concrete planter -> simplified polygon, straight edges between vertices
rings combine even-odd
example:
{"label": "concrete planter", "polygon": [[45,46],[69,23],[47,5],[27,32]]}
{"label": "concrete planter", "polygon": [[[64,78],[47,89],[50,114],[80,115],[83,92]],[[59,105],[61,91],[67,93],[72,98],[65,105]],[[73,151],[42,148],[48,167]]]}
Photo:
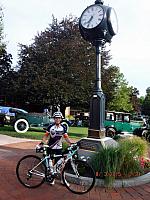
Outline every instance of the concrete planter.
{"label": "concrete planter", "polygon": [[[128,187],[137,186],[145,184],[150,183],[150,172],[148,172],[148,173],[138,177],[136,177],[125,179],[115,179],[114,183],[113,183],[112,187]],[[105,185],[105,183],[104,179],[96,179],[95,186],[103,187],[107,187]]]}

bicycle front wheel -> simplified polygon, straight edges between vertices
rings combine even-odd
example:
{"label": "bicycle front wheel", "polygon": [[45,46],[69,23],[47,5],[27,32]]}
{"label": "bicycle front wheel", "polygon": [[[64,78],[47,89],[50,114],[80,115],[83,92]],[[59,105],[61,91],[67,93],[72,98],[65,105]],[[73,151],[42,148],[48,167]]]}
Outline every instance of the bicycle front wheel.
{"label": "bicycle front wheel", "polygon": [[95,183],[95,175],[94,171],[90,165],[87,162],[79,160],[74,160],[72,161],[68,161],[65,166],[62,173],[62,178],[65,185],[70,191],[76,194],[83,194],[89,192],[93,187]]}
{"label": "bicycle front wheel", "polygon": [[40,186],[45,181],[46,167],[43,163],[39,163],[41,162],[41,159],[38,157],[34,155],[26,155],[28,156],[24,156],[18,163],[16,169],[16,174],[18,179],[20,183],[26,187],[31,188],[35,188]]}

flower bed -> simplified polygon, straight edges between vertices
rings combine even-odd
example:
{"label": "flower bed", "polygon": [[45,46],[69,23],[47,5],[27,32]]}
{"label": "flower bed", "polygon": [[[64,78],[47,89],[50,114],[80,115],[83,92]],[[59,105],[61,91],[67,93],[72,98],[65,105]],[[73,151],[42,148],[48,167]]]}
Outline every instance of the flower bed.
{"label": "flower bed", "polygon": [[146,158],[142,157],[140,159],[140,164],[144,171],[144,173],[146,173],[150,172],[150,158]]}
{"label": "flower bed", "polygon": [[138,137],[135,137],[131,138],[121,139],[119,142],[119,147],[113,148],[109,148],[102,150],[99,152],[97,154],[92,160],[93,168],[94,168],[96,172],[97,178],[103,178],[106,186],[110,187],[112,186],[115,179],[124,179],[128,178],[141,176],[146,173],[150,171],[150,159],[145,157],[147,155],[148,151],[148,147],[147,142]]}

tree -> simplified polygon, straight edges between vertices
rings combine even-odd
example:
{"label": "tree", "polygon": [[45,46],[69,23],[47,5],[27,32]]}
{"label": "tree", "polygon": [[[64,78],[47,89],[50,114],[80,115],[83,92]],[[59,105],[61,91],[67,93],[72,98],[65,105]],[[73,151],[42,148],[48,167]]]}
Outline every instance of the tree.
{"label": "tree", "polygon": [[11,67],[12,62],[12,58],[11,54],[8,54],[6,50],[6,45],[3,41],[3,13],[1,7],[0,10],[0,95],[8,95],[9,91],[11,91],[12,94],[12,92],[10,88],[11,88],[11,84],[13,79],[13,71]]}
{"label": "tree", "polygon": [[0,9],[0,50],[4,48],[5,45],[4,44],[2,41],[3,39],[3,14],[1,6]]}
{"label": "tree", "polygon": [[0,93],[6,93],[7,86],[5,85],[9,85],[11,83],[10,80],[10,74],[14,71],[11,68],[12,61],[12,57],[10,53],[9,55],[6,50],[4,49],[6,48],[2,48],[1,50],[0,48],[0,82],[1,88]]}
{"label": "tree", "polygon": [[[89,104],[89,99],[91,95],[95,80],[95,50],[92,45],[84,41],[80,35],[78,27],[78,19],[70,17],[64,19],[58,23],[57,19],[53,18],[52,24],[43,32],[37,35],[34,40],[34,43],[28,46],[24,45],[20,45],[20,55],[18,77],[17,84],[18,86],[17,93],[21,95],[23,101],[27,101],[31,103],[37,104],[38,103],[42,104],[47,103],[52,104],[58,104],[62,107],[66,107],[68,105],[79,107],[87,108]],[[109,56],[109,52],[103,50],[103,62],[107,67]]]}
{"label": "tree", "polygon": [[111,110],[126,112],[131,112],[133,109],[132,104],[130,100],[131,89],[132,88],[128,87],[128,84],[124,78],[124,75],[122,73],[118,73],[118,86],[116,87],[115,88],[113,99],[110,101],[108,106],[110,111]]}
{"label": "tree", "polygon": [[[59,22],[53,17],[52,22],[46,30],[40,33],[34,38],[34,42],[30,45],[20,45],[19,61],[18,66],[18,75],[13,88],[15,88],[15,97],[24,105],[26,101],[36,105],[38,104],[43,106],[47,104],[52,105],[60,105],[63,110],[67,106],[89,109],[89,102],[95,82],[95,68],[96,64],[95,49],[91,44],[83,40],[79,32],[78,25],[78,18],[68,17]],[[126,105],[129,104],[130,93],[127,84],[123,79],[123,74],[121,74],[119,68],[115,66],[109,66],[109,60],[111,59],[110,52],[106,50],[104,45],[102,53],[102,87],[106,97],[106,108],[116,108],[117,105],[113,99],[120,95],[120,104],[118,104],[117,110],[123,110],[121,109],[131,110],[132,105]],[[123,91],[125,91],[125,99],[124,106],[120,105],[123,97]]]}
{"label": "tree", "polygon": [[145,97],[144,96],[140,96],[139,101],[141,106],[143,104]]}
{"label": "tree", "polygon": [[142,105],[142,114],[150,116],[150,88],[149,86],[146,90],[146,95]]}
{"label": "tree", "polygon": [[139,92],[140,91],[136,88],[134,87],[131,87],[131,101],[133,109],[133,112],[138,113],[140,113],[141,109],[140,107],[141,107],[140,103],[140,99],[138,98]]}

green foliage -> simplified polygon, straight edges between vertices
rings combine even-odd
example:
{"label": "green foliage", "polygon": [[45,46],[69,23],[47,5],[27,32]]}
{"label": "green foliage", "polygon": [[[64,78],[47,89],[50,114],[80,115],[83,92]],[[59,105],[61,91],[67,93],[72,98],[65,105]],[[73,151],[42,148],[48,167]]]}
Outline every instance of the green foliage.
{"label": "green foliage", "polygon": [[[7,51],[0,52],[0,58],[3,63],[0,72],[0,76],[3,76],[0,81],[1,87],[1,94],[13,99],[13,101],[21,107],[25,107],[26,103],[43,107],[47,105],[60,105],[63,113],[66,106],[68,106],[85,109],[89,109],[89,102],[95,82],[95,65],[96,67],[95,49],[91,44],[83,40],[80,34],[78,26],[78,19],[74,17],[70,16],[60,21],[53,17],[52,22],[46,30],[38,34],[35,37],[32,44],[28,46],[20,44],[19,62],[17,67],[18,71],[11,70],[11,55],[6,52]],[[130,101],[131,91],[118,67],[114,66],[109,66],[109,61],[111,58],[110,51],[106,51],[105,45],[102,49],[102,87],[106,97],[106,109],[121,111],[132,111],[132,105]],[[3,29],[2,23],[0,23],[0,27]]]}
{"label": "green foliage", "polygon": [[148,87],[146,91],[146,95],[144,101],[143,99],[142,109],[142,113],[146,115],[150,116],[150,87]]}
{"label": "green foliage", "polygon": [[133,113],[140,113],[141,109],[140,111],[141,105],[141,103],[139,97],[138,99],[139,91],[138,89],[131,86],[130,88],[131,90],[131,101],[133,109]]}
{"label": "green foliage", "polygon": [[148,151],[148,146],[147,142],[139,137],[134,136],[134,137],[129,138],[125,139],[121,139],[119,142],[120,144],[120,148],[122,148],[124,152],[129,151],[130,151],[130,156],[131,154],[133,159],[134,156],[140,158],[138,157],[146,156],[146,155]]}
{"label": "green foliage", "polygon": [[120,143],[120,148],[121,150],[124,154],[124,158],[120,171],[125,177],[129,177],[136,174],[137,172],[142,174],[142,171],[139,160],[140,160],[141,157],[146,155],[148,151],[148,146],[146,141],[141,139],[142,138],[137,137],[133,137],[133,138],[121,140]]}
{"label": "green foliage", "polygon": [[113,98],[111,102],[109,102],[109,110],[122,111],[127,112],[131,112],[133,109],[131,101],[130,102],[131,89],[128,85],[125,79],[124,78],[123,74],[119,74],[118,72],[119,78],[118,76],[119,81],[118,79],[118,85],[115,89],[114,97]]}
{"label": "green foliage", "polygon": [[[34,38],[34,42],[30,46],[20,45],[18,73],[17,77],[12,85],[14,92],[13,96],[17,99],[24,105],[26,101],[32,104],[38,104],[43,105],[48,104],[55,105],[60,104],[62,109],[69,105],[73,107],[89,108],[89,102],[95,82],[95,67],[96,63],[94,47],[89,43],[83,40],[78,29],[78,19],[70,16],[69,18],[65,17],[60,23],[54,16],[52,22],[46,30],[40,33]],[[106,108],[113,99],[115,95],[117,96],[116,92],[120,86],[121,74],[118,67],[114,66],[108,66],[110,58],[111,60],[110,52],[105,50],[103,46],[102,57],[102,85],[106,98]]]}
{"label": "green foliage", "polygon": [[121,177],[125,178],[138,175],[143,173],[143,169],[141,167],[140,162],[140,158],[146,154],[148,150],[148,147],[147,142],[137,137],[132,137],[134,138],[120,139],[119,142],[119,146],[116,148],[109,147],[111,148],[104,149],[97,153],[93,158],[92,163],[95,170],[95,171],[99,172],[104,179],[105,177],[105,184],[109,187],[111,187],[115,178]]}
{"label": "green foliage", "polygon": [[[11,68],[12,61],[12,57],[10,53],[9,55],[6,50],[6,46],[4,42],[3,41],[3,15],[2,8],[0,8],[0,95],[4,95],[9,93],[8,91],[12,89],[10,85],[11,85],[13,70]],[[11,92],[12,94],[12,91]]]}
{"label": "green foliage", "polygon": [[143,96],[142,95],[139,99],[140,104],[142,105],[144,101],[145,97]]}
{"label": "green foliage", "polygon": [[93,167],[97,173],[98,171],[101,176],[101,177],[105,178],[105,184],[109,187],[111,187],[114,181],[116,174],[120,171],[121,165],[123,161],[122,151],[120,151],[120,148],[115,148],[111,147],[111,148],[104,149],[102,150],[98,153],[96,155],[93,159],[92,161]]}
{"label": "green foliage", "polygon": [[88,105],[88,101],[93,85],[94,74],[93,67],[93,61],[94,51],[93,47],[82,39],[78,30],[78,20],[75,18],[69,17],[71,18],[66,18],[59,22],[54,17],[52,22],[46,30],[40,34],[37,35],[34,40],[34,43],[29,46],[20,45],[20,56],[18,76],[18,81],[17,83],[18,87],[17,94],[22,94],[22,99],[32,103],[38,103],[43,104],[48,103],[52,105],[54,104],[58,105],[58,103],[62,107],[69,105],[84,105],[85,107]]}

